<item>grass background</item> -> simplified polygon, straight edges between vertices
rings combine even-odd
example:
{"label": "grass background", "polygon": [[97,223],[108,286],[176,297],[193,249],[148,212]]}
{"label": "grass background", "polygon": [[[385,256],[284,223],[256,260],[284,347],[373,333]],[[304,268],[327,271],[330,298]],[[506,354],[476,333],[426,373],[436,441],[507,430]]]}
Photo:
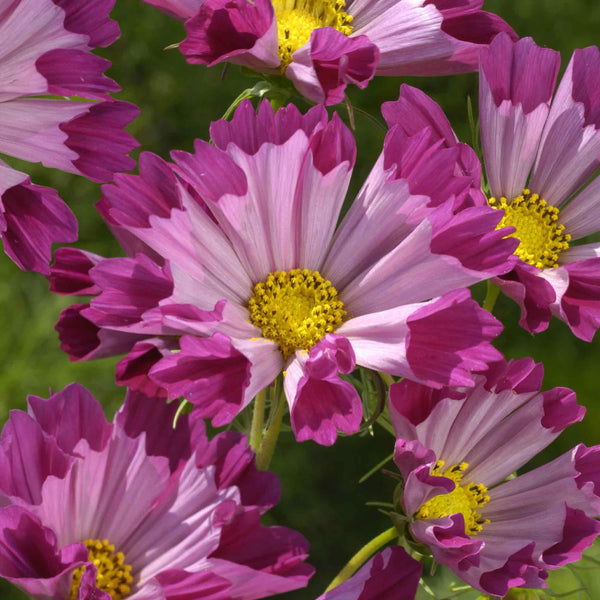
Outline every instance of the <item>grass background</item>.
{"label": "grass background", "polygon": [[[364,503],[370,500],[388,500],[392,484],[379,474],[360,486],[357,479],[391,451],[393,439],[377,428],[372,439],[356,437],[340,439],[333,449],[322,448],[312,443],[296,444],[290,434],[283,436],[272,466],[282,480],[282,502],[269,513],[269,521],[301,530],[311,541],[311,563],[319,568],[308,589],[287,596],[295,600],[316,598],[339,569],[359,547],[389,525],[386,519]],[[241,90],[254,84],[234,66],[223,80],[221,67],[210,69],[187,65],[177,50],[163,51],[166,46],[183,38],[183,26],[138,0],[118,0],[113,15],[121,25],[122,36],[113,46],[99,53],[114,63],[109,73],[124,89],[117,97],[136,103],[142,112],[130,129],[142,147],[167,159],[170,149],[191,149],[195,137],[208,138],[208,123],[220,117]],[[46,280],[39,275],[21,272],[6,256],[0,256],[0,421],[5,422],[9,409],[24,408],[27,394],[45,395],[75,380],[87,386],[112,414],[122,400],[123,390],[113,384],[115,359],[71,364],[58,347],[57,336],[53,328],[61,309],[72,301],[48,293]],[[577,390],[579,401],[589,409],[585,421],[570,428],[537,462],[549,460],[581,441],[589,445],[599,442],[600,403],[598,397],[600,339],[588,344],[575,338],[561,322],[553,321],[549,331],[533,337],[517,327],[518,312],[514,303],[500,296],[495,313],[507,327],[497,343],[508,358],[531,356],[546,365],[545,387],[567,386]],[[596,0],[487,0],[485,7],[506,19],[521,36],[532,35],[539,44],[561,50],[564,67],[574,48],[597,44],[600,27],[600,3]],[[12,164],[31,173],[34,182],[56,187],[80,220],[79,246],[110,257],[121,252],[93,208],[100,195],[100,187],[79,177],[6,159]],[[469,141],[466,100],[469,95],[477,105],[477,75],[473,74],[444,78],[406,80],[424,90],[443,106],[461,139]],[[353,190],[363,181],[381,148],[384,133],[356,113],[358,160],[353,179]],[[374,79],[367,91],[349,90],[354,105],[378,117],[381,102],[397,98],[400,78]],[[11,600],[25,597],[4,582],[0,582],[0,598]],[[592,583],[589,598],[600,598],[600,587],[595,568],[590,568]],[[577,581],[559,583],[562,592],[578,587]]]}

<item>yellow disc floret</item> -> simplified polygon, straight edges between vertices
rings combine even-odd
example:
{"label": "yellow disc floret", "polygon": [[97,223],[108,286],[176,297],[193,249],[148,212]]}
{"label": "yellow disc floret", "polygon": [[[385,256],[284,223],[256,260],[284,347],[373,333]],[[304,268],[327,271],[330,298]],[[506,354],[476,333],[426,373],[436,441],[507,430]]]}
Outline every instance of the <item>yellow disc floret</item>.
{"label": "yellow disc floret", "polygon": [[540,269],[557,267],[558,255],[569,247],[570,235],[564,233],[565,226],[558,224],[559,209],[548,205],[545,200],[525,189],[522,194],[510,201],[503,197],[499,199],[490,198],[489,203],[493,208],[504,210],[505,215],[497,226],[498,229],[509,226],[515,227],[516,231],[511,236],[519,239],[520,243],[515,251],[516,255],[524,261]]}
{"label": "yellow disc floret", "polygon": [[[115,547],[108,540],[88,539],[83,542],[88,550],[89,559],[97,568],[96,586],[110,595],[113,600],[121,600],[130,594],[132,580],[131,571],[132,567],[125,563],[125,555],[121,552],[115,552]],[[81,580],[85,567],[83,566],[74,570],[69,600],[75,600],[78,596]]]}
{"label": "yellow disc floret", "polygon": [[490,521],[484,518],[476,511],[488,502],[490,498],[484,485],[471,482],[465,486],[462,482],[464,471],[468,468],[468,464],[464,462],[455,465],[443,470],[445,462],[439,459],[431,471],[432,476],[449,478],[456,483],[455,488],[452,492],[436,496],[421,506],[415,516],[416,519],[424,520],[444,517],[459,513],[463,515],[465,524],[465,534],[474,535],[481,531],[483,525]]}
{"label": "yellow disc floret", "polygon": [[309,41],[313,30],[322,27],[331,27],[349,36],[353,28],[351,24],[353,17],[345,12],[345,0],[273,0],[273,4],[278,27],[279,53],[281,61],[280,69],[283,73],[292,60],[291,55]]}
{"label": "yellow disc floret", "polygon": [[263,336],[278,343],[283,354],[286,359],[297,350],[308,350],[327,334],[333,332],[343,321],[346,312],[335,288],[316,271],[294,269],[269,274],[266,280],[255,285],[253,294],[248,304],[251,322],[262,330]]}

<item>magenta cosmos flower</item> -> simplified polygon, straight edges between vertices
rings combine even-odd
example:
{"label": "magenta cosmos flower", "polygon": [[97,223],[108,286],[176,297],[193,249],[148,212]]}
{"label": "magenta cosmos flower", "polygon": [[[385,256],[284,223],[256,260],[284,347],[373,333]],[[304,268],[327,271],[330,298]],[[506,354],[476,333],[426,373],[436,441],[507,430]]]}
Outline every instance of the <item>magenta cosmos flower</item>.
{"label": "magenta cosmos flower", "polygon": [[[548,327],[552,314],[564,321],[579,338],[590,341],[600,325],[600,244],[584,242],[586,237],[600,230],[600,177],[589,181],[600,163],[600,52],[595,46],[575,51],[552,101],[560,59],[558,52],[538,47],[529,37],[514,44],[506,35],[500,35],[481,55],[480,84],[480,113],[481,135],[492,206],[504,210],[505,216],[499,226],[513,226],[520,243],[516,251],[517,261],[513,271],[495,280],[503,292],[519,304],[522,312],[520,325],[532,333],[543,331]],[[413,132],[416,125],[404,116],[403,107],[411,106],[421,114],[420,127],[429,125],[447,140],[455,136],[440,108],[421,92],[406,87],[397,103],[386,103],[383,110],[389,125],[401,125],[406,134]]]}
{"label": "magenta cosmos flower", "polygon": [[316,600],[414,600],[418,587],[422,570],[422,564],[410,557],[401,546],[392,546],[378,553],[372,558],[352,577],[321,596]]}
{"label": "magenta cosmos flower", "polygon": [[254,2],[243,0],[144,0],[165,12],[185,21],[188,36],[179,48],[190,63],[212,65],[225,61],[243,65],[266,74],[284,74],[302,94],[314,102],[336,104],[343,100],[346,84],[355,84],[363,90],[374,76],[440,75],[477,70],[479,51],[501,30],[516,38],[513,30],[499,17],[481,10],[484,0],[348,0],[258,0]]}
{"label": "magenta cosmos flower", "polygon": [[394,459],[404,478],[402,507],[410,522],[409,529],[414,538],[429,547],[437,561],[448,566],[470,585],[495,596],[504,596],[510,587],[523,586],[529,588],[545,587],[546,571],[577,560],[600,532],[600,523],[593,518],[600,514],[600,446],[588,448],[582,444],[551,462],[515,478],[508,477],[555,439],[565,427],[582,419],[585,409],[577,404],[574,392],[562,387],[540,393],[544,367],[528,358],[507,363],[503,361],[491,366],[486,375],[476,375],[476,385],[471,391],[437,390],[406,381],[391,386],[389,407],[397,438]]}
{"label": "magenta cosmos flower", "polygon": [[59,252],[51,277],[52,289],[60,293],[100,294],[88,305],[76,305],[64,311],[57,326],[63,347],[75,361],[129,351],[118,369],[117,380],[150,393],[166,393],[173,398],[183,396],[217,426],[226,424],[284,371],[284,386],[297,439],[333,444],[337,428],[349,434],[358,431],[362,417],[361,399],[352,385],[339,376],[359,365],[435,385],[472,385],[470,371],[481,369],[500,355],[488,342],[500,332],[502,325],[470,299],[469,290],[459,289],[508,270],[516,242],[495,229],[502,214],[487,207],[472,207],[454,212],[455,201],[472,193],[472,176],[455,176],[460,149],[442,149],[427,131],[410,138],[394,127],[385,139],[384,150],[350,210],[335,231],[355,160],[354,138],[336,115],[330,122],[323,106],[313,108],[303,117],[293,105],[274,114],[268,102],[262,102],[257,116],[249,101],[238,109],[232,122],[220,121],[211,125],[212,144],[197,140],[194,154],[173,151],[174,166],[148,154],[141,157],[139,176],[118,176],[115,185],[104,187],[100,209],[131,257],[105,260],[73,249]]}
{"label": "magenta cosmos flower", "polygon": [[301,535],[285,528],[261,526],[259,516],[278,502],[280,490],[275,474],[256,471],[253,454],[243,436],[229,432],[207,440],[201,419],[182,417],[175,430],[164,425],[172,421],[175,407],[132,392],[112,424],[106,422],[101,407],[86,389],[74,383],[48,399],[29,397],[29,415],[15,410],[3,430],[0,445],[0,574],[37,600],[178,600],[208,597],[221,600],[260,598],[304,586],[314,569],[303,562],[309,545]]}
{"label": "magenta cosmos flower", "polygon": [[[108,17],[115,0],[17,0],[0,2],[0,153],[85,176],[95,181],[111,181],[115,171],[131,170],[136,163],[125,155],[138,144],[122,129],[138,115],[138,109],[129,103],[112,101],[108,94],[121,89],[102,73],[111,63],[90,53],[94,47],[110,45],[119,35],[119,27]],[[20,268],[48,273],[51,242],[73,242],[77,236],[77,220],[53,189],[32,185],[28,177],[0,161],[0,233],[7,253]],[[78,97],[71,99],[44,99],[44,95]]]}

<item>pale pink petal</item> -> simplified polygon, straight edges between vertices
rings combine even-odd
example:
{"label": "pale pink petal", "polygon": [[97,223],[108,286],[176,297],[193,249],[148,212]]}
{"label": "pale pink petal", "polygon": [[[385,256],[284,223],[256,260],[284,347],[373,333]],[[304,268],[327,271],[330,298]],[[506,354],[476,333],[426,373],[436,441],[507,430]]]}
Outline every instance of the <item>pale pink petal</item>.
{"label": "pale pink petal", "polygon": [[89,37],[78,32],[70,31],[65,27],[65,12],[51,0],[21,0],[10,4],[3,3],[0,26],[0,103],[22,95],[40,95],[48,92],[48,83],[42,74],[36,69],[36,61],[46,52],[59,48],[88,49]]}
{"label": "pale pink petal", "polygon": [[81,440],[75,448],[75,452],[85,458],[74,463],[64,479],[47,478],[42,489],[42,502],[36,510],[44,524],[57,533],[58,544],[62,546],[75,540],[83,540],[91,538],[108,539],[120,549],[147,516],[155,501],[166,489],[169,476],[168,460],[158,457],[147,458],[143,436],[134,441],[115,427],[113,436],[104,449],[98,452],[91,450],[86,440]]}
{"label": "pale pink petal", "polygon": [[371,369],[414,379],[416,378],[407,362],[406,353],[408,330],[407,319],[424,304],[417,304],[398,307],[379,313],[352,318],[344,323],[336,330],[337,334],[346,337],[350,342],[356,357],[357,364]]}
{"label": "pale pink petal", "polygon": [[[565,226],[565,231],[575,240],[594,233],[600,230],[600,177],[597,177],[582,191],[573,198],[565,207],[561,209],[559,216],[559,222]],[[579,247],[575,246],[571,246],[568,251],[561,253],[560,257],[561,261],[565,259],[568,252],[578,251]]]}
{"label": "pale pink petal", "polygon": [[[302,168],[310,149],[310,140],[302,131],[298,131],[291,138],[281,145],[264,144],[254,155],[248,155],[234,146],[229,147],[229,154],[246,175],[249,184],[246,198],[223,196],[210,206],[231,242],[253,282],[263,281],[272,271],[292,269],[297,266],[298,241],[297,236],[297,198],[302,192]],[[286,169],[280,168],[285,163]]]}
{"label": "pale pink petal", "polygon": [[198,11],[202,3],[202,0],[142,0],[145,2],[155,7],[169,15],[183,21],[194,16]]}
{"label": "pale pink petal", "polygon": [[469,286],[494,274],[505,272],[512,268],[511,256],[516,244],[503,238],[502,232],[494,230],[500,216],[487,207],[471,207],[452,215],[452,202],[447,202],[425,219],[395,248],[351,282],[343,292],[342,299],[349,313],[357,316],[389,309],[400,304],[412,303],[439,296],[450,290]]}
{"label": "pale pink petal", "polygon": [[402,3],[379,0],[375,2],[363,0],[353,2],[348,11],[354,16],[353,27],[353,35],[366,35],[380,50],[380,58],[376,74],[394,76],[414,74],[423,74],[438,61],[449,58],[455,49],[450,37],[445,35],[441,29],[443,17],[434,4],[426,4],[421,0],[402,1]]}
{"label": "pale pink petal", "polygon": [[[168,569],[158,574],[155,579],[159,584],[165,596],[169,600],[189,600],[189,598],[195,598],[203,600],[231,600],[230,590],[232,584],[226,579],[206,571],[192,574],[182,570]],[[139,600],[146,600],[143,587],[139,596]]]}
{"label": "pale pink petal", "polygon": [[410,187],[415,169],[415,157],[424,154],[431,158],[427,151],[431,146],[431,137],[425,133],[408,138],[397,131],[392,131],[386,137],[383,151],[358,195],[337,231],[323,269],[340,292],[352,280],[398,245],[430,211],[424,208],[429,199],[417,193],[413,195]]}
{"label": "pale pink petal", "polygon": [[231,514],[239,500],[239,492],[234,486],[219,491],[215,485],[212,468],[200,470],[196,467],[194,454],[175,476],[167,492],[157,500],[144,518],[137,521],[137,528],[128,536],[120,547],[142,581],[152,578],[165,569],[182,569],[192,571],[200,571],[206,568],[208,555],[218,547],[220,539],[223,520],[231,520]]}
{"label": "pale pink petal", "polygon": [[600,82],[600,52],[594,46],[575,51],[558,88],[548,117],[530,184],[532,189],[554,206],[560,206],[581,186],[600,164],[600,114],[598,110],[598,86]]}
{"label": "pale pink petal", "polygon": [[[536,396],[507,416],[475,444],[469,444],[470,448],[463,453],[463,460],[476,467],[468,469],[468,476],[475,481],[484,483],[488,487],[500,481],[521,467],[550,443],[568,426],[583,419],[586,410],[577,404],[574,392],[567,388],[555,388]],[[507,392],[502,397],[497,395],[497,401],[501,399],[506,402]],[[448,439],[448,444],[452,445],[452,440]]]}
{"label": "pale pink petal", "polygon": [[138,108],[124,102],[109,102],[93,103],[59,100],[24,98],[3,102],[0,114],[0,151],[19,158],[70,172],[83,174],[97,181],[110,181],[115,171],[131,170],[134,166],[134,161],[125,155],[138,144],[123,128],[139,113]]}
{"label": "pale pink petal", "polygon": [[457,6],[440,0],[429,2],[418,0],[404,0],[400,3],[387,0],[354,0],[347,11],[355,17],[353,35],[366,35],[380,49],[380,59],[376,74],[392,76],[411,75],[438,75],[474,71],[477,67],[480,50],[487,45],[498,32],[504,31],[513,37],[517,37],[510,27],[498,17],[480,10],[481,2],[472,7]]}
{"label": "pale pink petal", "polygon": [[[553,50],[538,48],[530,37],[513,43],[507,35],[499,35],[482,54],[480,73],[480,117],[482,146],[491,193],[497,198],[504,197],[510,200],[520,195],[527,185],[530,170],[535,160],[543,128],[546,120],[560,62],[560,55]],[[535,86],[530,76],[531,71],[536,73]]]}

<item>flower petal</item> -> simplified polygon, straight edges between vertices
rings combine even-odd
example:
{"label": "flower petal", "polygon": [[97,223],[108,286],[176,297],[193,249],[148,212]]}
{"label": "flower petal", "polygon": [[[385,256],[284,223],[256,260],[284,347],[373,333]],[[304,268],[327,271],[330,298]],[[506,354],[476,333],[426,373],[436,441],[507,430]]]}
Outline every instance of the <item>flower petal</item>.
{"label": "flower petal", "polygon": [[354,84],[364,90],[374,75],[379,56],[379,49],[364,35],[348,37],[330,26],[312,30],[310,41],[291,55],[293,60],[284,73],[293,83],[299,92],[314,102],[333,105],[343,101],[345,89],[348,84]]}
{"label": "flower petal", "polygon": [[243,0],[207,0],[200,5],[197,13],[185,23],[187,37],[178,47],[189,63],[213,65],[223,61],[233,62],[259,70],[278,68],[280,62],[277,46],[277,25],[272,4],[269,0],[257,0],[251,4]]}

